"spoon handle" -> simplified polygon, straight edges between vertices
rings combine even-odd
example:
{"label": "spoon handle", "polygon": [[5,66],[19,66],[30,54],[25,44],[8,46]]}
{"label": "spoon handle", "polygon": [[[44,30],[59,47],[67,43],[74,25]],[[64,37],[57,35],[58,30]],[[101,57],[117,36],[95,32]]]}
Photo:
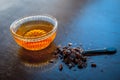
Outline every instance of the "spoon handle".
{"label": "spoon handle", "polygon": [[93,50],[87,50],[83,52],[83,55],[87,56],[91,56],[102,55],[109,55],[114,54],[118,51],[114,48],[110,47],[110,48],[103,49]]}

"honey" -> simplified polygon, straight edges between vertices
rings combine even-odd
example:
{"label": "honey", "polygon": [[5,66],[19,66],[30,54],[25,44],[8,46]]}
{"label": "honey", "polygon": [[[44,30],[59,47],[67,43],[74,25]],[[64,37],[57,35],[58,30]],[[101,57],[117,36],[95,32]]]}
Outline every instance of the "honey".
{"label": "honey", "polygon": [[[49,32],[53,30],[54,26],[52,23],[45,21],[37,20],[39,21],[32,21],[26,22],[20,25],[18,29],[16,30],[16,34],[23,37],[25,39],[19,39],[21,38],[14,37],[15,41],[21,46],[22,46],[26,49],[31,50],[40,50],[46,48],[54,39],[56,35],[56,31],[49,35]],[[44,39],[36,40],[38,38],[42,38],[40,37],[44,37]],[[34,38],[35,40],[35,41],[33,40]],[[31,42],[30,40],[31,38]]]}

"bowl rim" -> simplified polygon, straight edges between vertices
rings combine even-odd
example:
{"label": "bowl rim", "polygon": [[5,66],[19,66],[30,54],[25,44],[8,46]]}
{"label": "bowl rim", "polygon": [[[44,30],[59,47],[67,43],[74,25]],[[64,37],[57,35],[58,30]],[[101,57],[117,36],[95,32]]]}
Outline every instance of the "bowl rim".
{"label": "bowl rim", "polygon": [[[48,36],[53,34],[51,33],[54,33],[57,29],[58,23],[56,18],[50,15],[45,14],[43,15],[39,15],[29,16],[21,18],[18,19],[13,22],[10,26],[10,30],[13,35],[16,35],[13,37],[16,37],[22,39],[38,39],[36,40],[47,39],[45,38],[50,37]],[[26,37],[16,34],[14,30],[12,28],[17,25],[17,24],[21,22],[22,25],[24,22],[24,20],[35,18],[43,18],[41,17],[48,18],[53,21],[55,22],[54,27],[52,30],[45,34],[40,36],[34,37]],[[23,22],[22,23],[22,21],[23,21]],[[28,22],[29,22],[29,21],[28,20]],[[51,22],[50,21],[50,23],[51,23]]]}

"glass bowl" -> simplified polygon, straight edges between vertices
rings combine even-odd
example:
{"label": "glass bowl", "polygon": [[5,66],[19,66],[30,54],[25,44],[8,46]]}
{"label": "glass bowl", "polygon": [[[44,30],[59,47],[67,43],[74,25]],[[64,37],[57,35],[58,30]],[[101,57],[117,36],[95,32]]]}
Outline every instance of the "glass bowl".
{"label": "glass bowl", "polygon": [[[56,18],[53,17],[48,15],[38,15],[34,16],[31,16],[20,19],[17,20],[12,23],[10,27],[10,32],[11,32],[13,37],[17,44],[24,48],[28,50],[34,50],[32,51],[39,50],[43,49],[49,46],[51,42],[55,39],[56,35],[57,25],[58,24]],[[49,28],[47,27],[51,24],[52,24],[52,28],[48,31],[44,31],[46,30]],[[38,24],[38,23],[40,24],[36,26],[31,23]],[[26,22],[28,24],[29,22],[29,26],[26,26]],[[48,25],[46,25],[46,21],[47,23],[51,23]],[[44,28],[45,30],[41,30]],[[39,29],[40,28],[42,29]]]}

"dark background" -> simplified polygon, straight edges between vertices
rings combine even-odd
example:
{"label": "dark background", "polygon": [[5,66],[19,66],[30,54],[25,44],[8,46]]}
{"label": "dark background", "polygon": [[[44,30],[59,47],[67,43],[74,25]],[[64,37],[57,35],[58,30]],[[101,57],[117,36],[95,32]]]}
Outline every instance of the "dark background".
{"label": "dark background", "polygon": [[[0,80],[120,80],[120,0],[0,0]],[[109,47],[113,47],[117,48],[117,53],[114,55],[106,55],[89,57],[88,64],[87,68],[83,69],[79,69],[75,68],[76,70],[75,72],[74,69],[69,70],[66,65],[61,73],[58,69],[59,64],[62,62],[58,60],[56,64],[51,66],[44,67],[29,67],[24,65],[18,54],[23,54],[27,52],[26,50],[22,49],[16,44],[11,35],[9,29],[11,23],[17,19],[20,18],[33,15],[39,15],[41,14],[48,14],[53,16],[57,18],[58,22],[58,33],[56,38],[54,42],[54,44],[59,45],[65,45],[69,42],[72,42],[74,46],[77,46],[82,43],[83,47],[85,50],[92,49],[99,49]],[[93,62],[97,64],[97,68],[91,68],[90,66],[91,62]],[[32,54],[33,53],[28,51],[28,52]]]}

